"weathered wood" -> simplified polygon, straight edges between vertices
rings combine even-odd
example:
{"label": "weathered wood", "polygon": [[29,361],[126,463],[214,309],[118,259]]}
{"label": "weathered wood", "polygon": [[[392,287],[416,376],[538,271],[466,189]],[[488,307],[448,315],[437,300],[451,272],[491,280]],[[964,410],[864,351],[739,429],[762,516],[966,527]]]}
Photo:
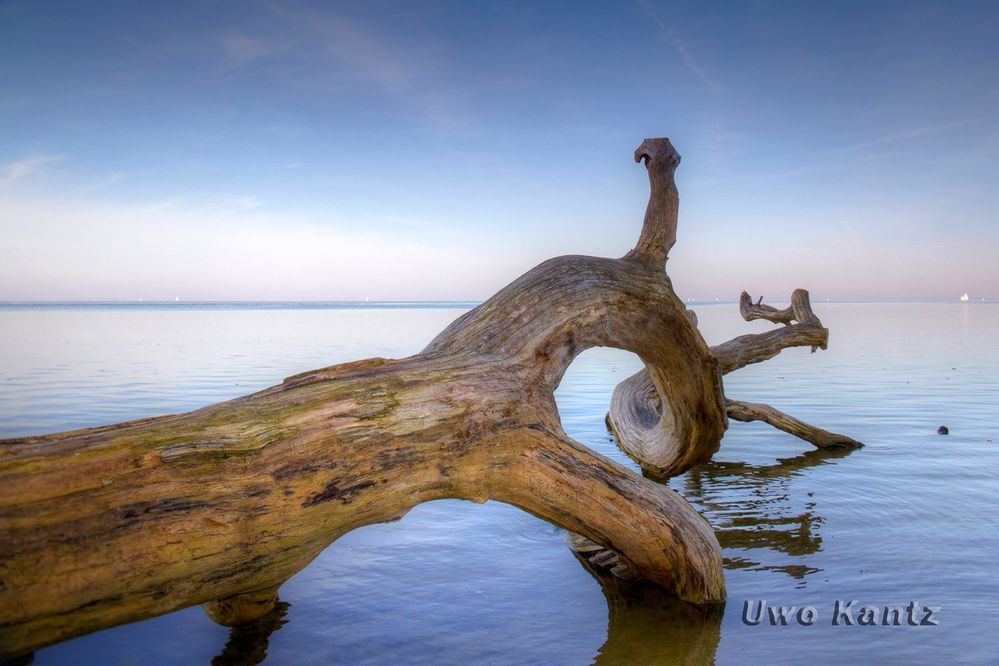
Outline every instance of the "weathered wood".
{"label": "weathered wood", "polygon": [[739,308],[740,314],[744,320],[749,321],[760,319],[764,319],[776,323],[790,324],[794,319],[794,310],[790,306],[781,310],[779,310],[769,305],[762,303],[762,295],[755,305],[747,292],[743,291],[740,295]]}
{"label": "weathered wood", "polygon": [[[828,329],[824,328],[818,318],[811,310],[807,290],[797,288],[792,294],[792,302],[797,304],[786,309],[791,312],[790,319],[785,318],[785,311],[777,311],[772,320],[776,323],[785,323],[784,327],[758,334],[750,334],[739,336],[731,340],[712,347],[711,352],[718,359],[723,375],[751,364],[762,362],[774,357],[787,348],[793,347],[810,346],[813,353],[817,348],[826,349],[828,341]],[[752,319],[768,318],[757,312],[750,314],[747,320]],[[741,300],[745,304],[749,299],[749,295],[742,291]],[[754,308],[766,307],[772,309],[768,306],[758,305]],[[741,306],[740,311],[746,317]]]}
{"label": "weathered wood", "polygon": [[791,298],[791,306],[779,311],[770,306],[760,303],[752,305],[750,296],[745,291],[740,294],[740,314],[748,321],[756,319],[766,319],[775,323],[784,323],[784,327],[763,333],[743,335],[711,348],[712,354],[718,359],[722,372],[726,374],[750,364],[759,363],[774,357],[786,348],[809,346],[814,353],[818,348],[826,349],[828,341],[828,331],[811,309],[808,291],[803,289],[795,289]]}
{"label": "weathered wood", "polygon": [[[676,464],[679,459],[676,442],[662,435],[669,430],[661,424],[669,419],[669,415],[663,413],[664,402],[647,369],[643,369],[618,384],[613,393],[606,421],[621,448],[640,464],[645,474],[653,478],[663,479],[678,475],[689,467]],[[828,331],[812,310],[807,290],[797,289],[792,293],[791,304],[782,311],[762,303],[762,297],[755,305],[746,291],[740,294],[739,312],[745,320],[764,319],[785,326],[764,333],[743,335],[710,348],[712,356],[717,359],[721,373],[725,374],[746,366],[773,358],[786,348],[808,346],[813,353],[818,348],[827,349]],[[760,420],[820,447],[858,447],[863,445],[848,437],[829,432],[803,422],[766,405],[745,403],[728,400],[727,416],[740,421]],[[696,316],[690,311],[691,320],[696,326]]]}
{"label": "weathered wood", "polygon": [[730,418],[742,422],[761,421],[806,441],[821,449],[828,448],[861,448],[863,444],[847,436],[833,433],[809,424],[786,414],[768,405],[759,403],[749,403],[731,399],[726,399],[727,413]]}
{"label": "weathered wood", "polygon": [[821,326],[821,322],[812,310],[807,290],[797,288],[792,294],[791,303],[787,308],[779,310],[762,302],[762,295],[755,305],[746,291],[741,292],[740,297],[739,311],[744,320],[749,321],[757,319],[764,319],[772,322],[789,325],[796,320],[799,324]]}
{"label": "weathered wood", "polygon": [[668,139],[646,139],[634,154],[635,162],[644,162],[647,168],[650,182],[650,197],[641,234],[636,247],[627,254],[625,259],[660,269],[664,268],[669,252],[675,244],[678,215],[679,198],[673,175],[681,159],[678,153],[673,148]]}
{"label": "weathered wood", "polygon": [[544,262],[453,323],[420,354],[400,360],[371,359],[303,373],[265,391],[187,413],[63,433],[0,441],[0,655],[19,655],[66,638],[201,603],[213,619],[232,625],[266,613],[277,588],[343,533],[363,525],[397,519],[418,503],[441,498],[506,501],[615,551],[619,562],[686,601],[712,605],[726,598],[719,545],[707,523],[680,496],[573,441],[562,430],[553,394],[571,360],[590,346],[610,346],[632,351],[644,360],[649,381],[663,398],[660,419],[648,429],[671,451],[670,469],[680,471],[711,458],[727,423],[718,365],[662,270],[675,237],[678,197],[672,174],[680,159],[666,139],[646,140],[635,154],[648,168],[652,192],[639,244],[622,259],[570,256]]}

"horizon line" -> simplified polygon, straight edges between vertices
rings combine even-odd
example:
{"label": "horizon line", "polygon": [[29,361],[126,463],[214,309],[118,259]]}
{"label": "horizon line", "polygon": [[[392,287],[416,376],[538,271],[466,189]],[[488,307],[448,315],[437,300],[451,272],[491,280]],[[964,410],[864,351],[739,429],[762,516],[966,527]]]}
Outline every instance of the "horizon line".
{"label": "horizon line", "polygon": [[[384,300],[332,299],[192,299],[186,300],[177,298],[172,300],[121,299],[0,299],[0,307],[19,306],[69,305],[67,306],[103,305],[142,306],[148,305],[167,306],[200,305],[222,305],[226,304],[241,305],[281,304],[294,305],[312,304],[321,305],[356,305],[365,306],[442,304],[443,305],[478,305],[489,299],[388,299]],[[816,299],[816,302],[843,303],[996,303],[999,299],[988,297],[965,301],[958,298],[949,299],[929,297],[883,298],[826,298]],[[716,299],[681,298],[681,303],[702,305],[717,304],[739,304],[739,299]],[[765,299],[771,303],[790,303],[789,298]]]}

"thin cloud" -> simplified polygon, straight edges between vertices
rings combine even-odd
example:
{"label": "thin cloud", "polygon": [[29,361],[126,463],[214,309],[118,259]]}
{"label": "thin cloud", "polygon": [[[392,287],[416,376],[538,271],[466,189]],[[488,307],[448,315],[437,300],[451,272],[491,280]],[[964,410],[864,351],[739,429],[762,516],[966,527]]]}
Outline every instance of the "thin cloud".
{"label": "thin cloud", "polygon": [[655,25],[660,34],[673,48],[686,68],[707,87],[710,92],[715,95],[721,94],[723,88],[709,76],[697,60],[685,42],[677,34],[675,30],[656,16],[653,8],[648,2],[638,2],[639,6],[643,9],[646,15]]}
{"label": "thin cloud", "polygon": [[237,212],[259,208],[264,206],[264,202],[257,198],[252,196],[243,196],[241,197],[230,197],[222,200],[220,203],[221,209]]}
{"label": "thin cloud", "polygon": [[972,120],[955,122],[935,125],[930,125],[887,134],[875,138],[870,140],[834,149],[830,152],[850,152],[883,145],[902,142],[912,139],[948,132],[972,124]]}
{"label": "thin cloud", "polygon": [[0,186],[8,185],[27,177],[40,173],[48,166],[64,159],[63,155],[33,155],[7,164],[3,168],[3,175],[0,179]]}
{"label": "thin cloud", "polygon": [[275,54],[283,49],[271,41],[242,34],[226,34],[219,39],[219,44],[229,60],[236,64],[242,64]]}
{"label": "thin cloud", "polygon": [[102,190],[112,186],[122,180],[125,176],[125,174],[121,172],[116,172],[87,187],[83,187],[80,191],[88,193]]}
{"label": "thin cloud", "polygon": [[153,213],[168,212],[207,216],[228,216],[263,207],[265,203],[253,195],[234,195],[214,193],[181,193],[163,199],[145,204],[143,210]]}
{"label": "thin cloud", "polygon": [[[446,125],[455,125],[464,122],[455,108],[457,93],[453,88],[441,82],[442,63],[432,56],[435,44],[399,40],[398,36],[387,36],[359,21],[330,13],[295,11],[283,6],[268,5],[269,11],[284,22],[297,37],[297,47],[316,51],[335,65],[330,70],[339,82],[353,82],[370,86],[401,101],[429,120]],[[231,48],[263,53],[263,47],[257,44],[237,42]],[[311,74],[308,83],[315,86],[317,79]],[[282,39],[275,35],[275,44]]]}
{"label": "thin cloud", "polygon": [[[467,298],[489,293],[510,269],[496,253],[473,246],[461,253],[424,234],[382,234],[365,224],[333,215],[303,216],[263,210],[247,215],[233,215],[227,206],[252,204],[252,198],[203,201],[204,195],[184,195],[164,202],[122,203],[46,197],[0,197],[0,219],[9,220],[0,242],[0,299],[162,297],[244,299],[357,299],[368,295],[376,299]],[[470,265],[479,269],[466,280],[455,281],[455,275],[466,274]]]}

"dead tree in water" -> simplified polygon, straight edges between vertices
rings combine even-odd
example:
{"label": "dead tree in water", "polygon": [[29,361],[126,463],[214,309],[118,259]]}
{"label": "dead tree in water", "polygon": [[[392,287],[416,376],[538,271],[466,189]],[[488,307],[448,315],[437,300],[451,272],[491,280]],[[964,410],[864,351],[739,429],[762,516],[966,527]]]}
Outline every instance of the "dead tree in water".
{"label": "dead tree in water", "polygon": [[[668,478],[684,472],[688,467],[679,462],[678,442],[669,436],[671,415],[663,409],[664,402],[647,367],[619,383],[613,393],[607,422],[622,449],[638,462],[646,473],[655,478]],[[748,292],[740,295],[740,313],[746,321],[765,319],[785,326],[765,333],[743,335],[709,349],[717,361],[723,375],[745,366],[773,358],[786,348],[808,346],[812,352],[827,345],[828,331],[811,309],[808,291],[798,288],[792,293],[791,306],[781,311],[760,302],[753,304]],[[739,421],[761,421],[805,440],[819,448],[860,448],[862,444],[846,436],[830,432],[803,422],[768,405],[744,402],[726,398],[727,417]],[[689,311],[692,320],[696,323],[696,315]]]}
{"label": "dead tree in water", "polygon": [[506,501],[613,551],[621,565],[687,601],[708,606],[726,598],[720,549],[710,526],[678,494],[597,454],[564,434],[553,394],[570,362],[587,347],[610,346],[634,352],[644,361],[643,387],[655,389],[658,417],[636,423],[617,417],[623,446],[653,459],[656,467],[673,475],[709,459],[718,448],[727,419],[760,413],[745,404],[738,416],[723,394],[721,374],[813,331],[751,337],[727,351],[708,348],[663,270],[675,238],[678,198],[673,176],[680,159],[667,139],[646,140],[634,154],[647,167],[652,192],[637,247],[620,259],[565,255],[541,264],[450,325],[419,354],[402,360],[372,359],[306,372],[260,392],[190,412],[64,433],[0,441],[0,656],[16,656],[73,636],[199,604],[218,622],[234,626],[264,615],[274,606],[278,587],[343,534],[359,526],[397,519],[418,503],[444,498]]}

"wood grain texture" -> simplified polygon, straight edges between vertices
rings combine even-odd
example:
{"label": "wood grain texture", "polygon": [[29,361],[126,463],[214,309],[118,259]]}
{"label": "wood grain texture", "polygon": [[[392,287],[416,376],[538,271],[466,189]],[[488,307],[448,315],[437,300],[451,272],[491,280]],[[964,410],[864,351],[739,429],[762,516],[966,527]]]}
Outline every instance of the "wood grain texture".
{"label": "wood grain texture", "polygon": [[710,526],[678,495],[573,441],[562,429],[553,394],[570,362],[585,349],[600,345],[626,349],[643,358],[649,381],[663,399],[659,417],[648,429],[671,452],[670,469],[680,471],[711,458],[727,424],[719,363],[689,318],[662,267],[675,237],[678,198],[672,175],[680,159],[667,139],[646,140],[635,154],[648,170],[653,189],[638,246],[621,259],[563,256],[541,264],[450,325],[419,354],[405,359],[370,359],[302,373],[260,392],[190,412],[95,428],[0,442],[0,654],[13,657],[73,636],[199,604],[218,622],[237,625],[269,611],[279,586],[343,534],[359,526],[397,519],[418,503],[444,498],[508,502],[616,552],[619,563],[684,600],[709,606],[725,599],[720,549]]}
{"label": "wood grain texture", "polygon": [[[641,466],[645,474],[655,479],[667,479],[689,470],[689,465],[683,465],[681,451],[675,441],[663,436],[664,428],[659,424],[670,417],[665,411],[669,398],[664,399],[647,366],[615,386],[606,422],[621,448]],[[809,346],[813,352],[827,347],[828,331],[811,309],[808,290],[796,289],[792,294],[790,306],[781,310],[762,303],[762,297],[755,305],[746,291],[740,294],[740,313],[746,321],[762,319],[785,326],[764,333],[743,335],[710,348],[711,355],[718,361],[720,371],[725,374],[746,366],[771,359],[787,348]],[[737,421],[762,421],[805,440],[819,448],[840,447],[857,448],[863,445],[851,438],[817,428],[764,404],[727,400],[727,415]],[[696,327],[696,314],[689,312],[690,319]]]}

